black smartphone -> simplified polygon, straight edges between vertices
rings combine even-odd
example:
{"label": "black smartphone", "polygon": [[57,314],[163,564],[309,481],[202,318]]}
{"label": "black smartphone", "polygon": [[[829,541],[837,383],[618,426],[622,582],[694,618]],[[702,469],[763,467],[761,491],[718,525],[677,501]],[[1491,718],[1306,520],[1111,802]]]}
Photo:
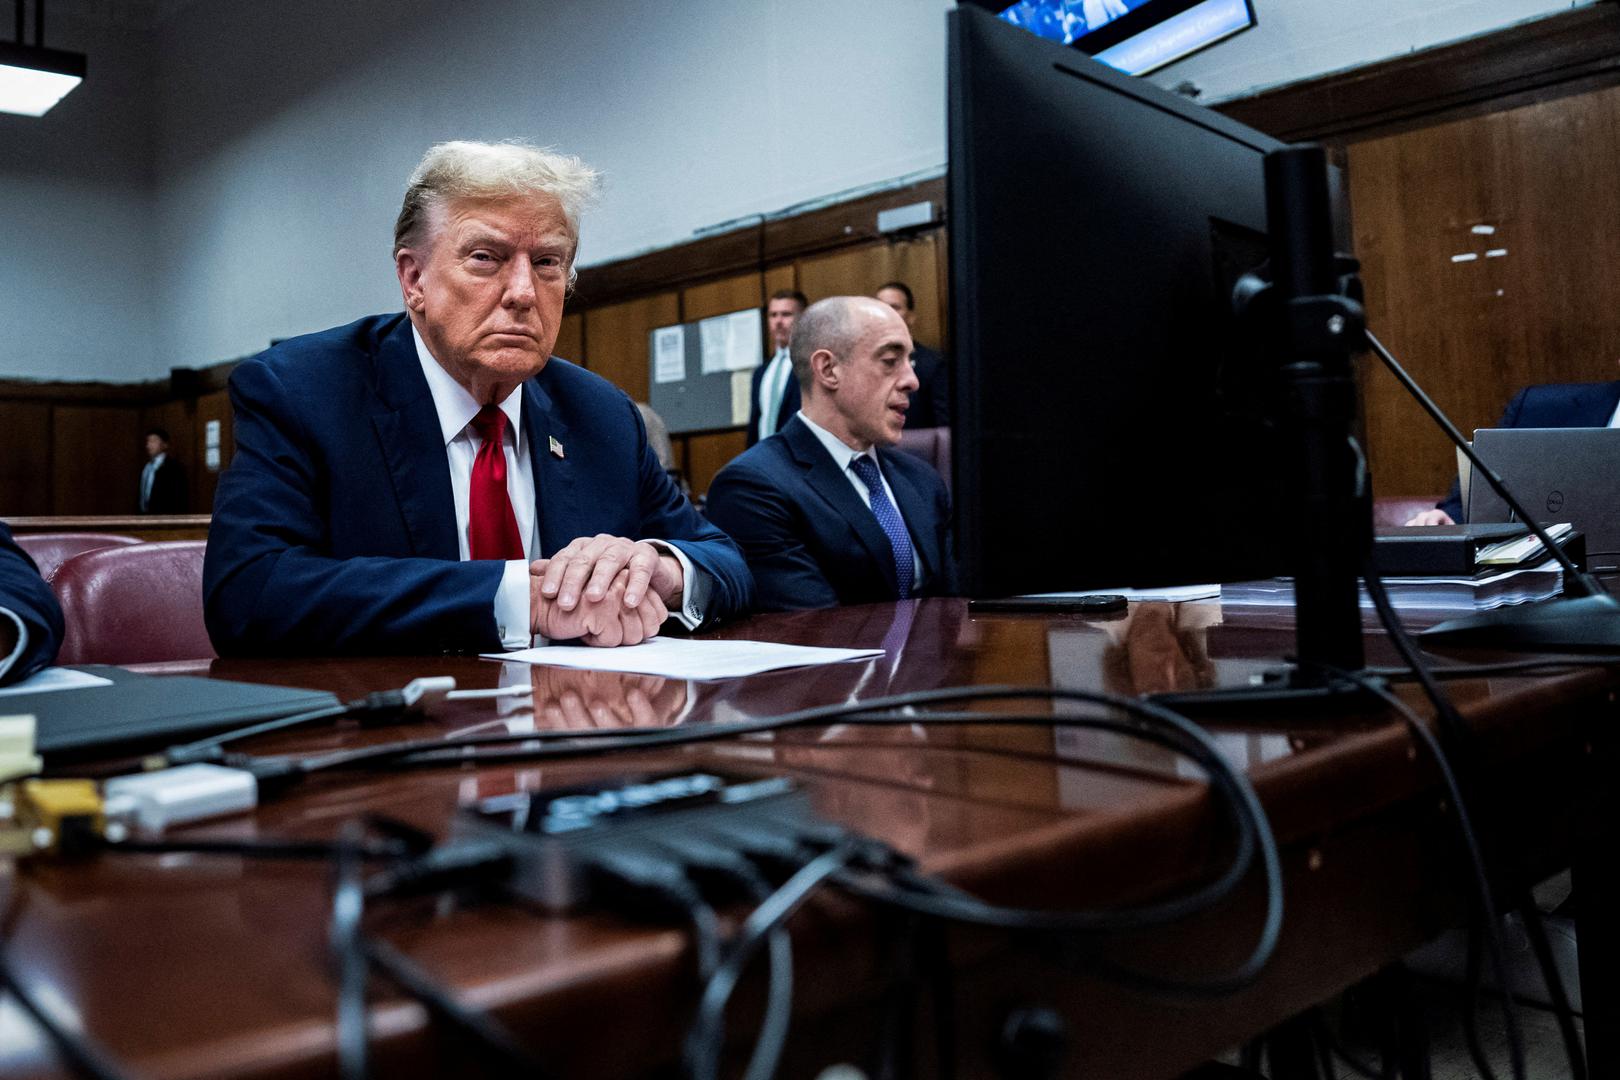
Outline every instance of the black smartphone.
{"label": "black smartphone", "polygon": [[1117,594],[1088,594],[1069,596],[1032,596],[969,600],[969,611],[973,613],[1030,613],[1037,612],[1056,613],[1107,614],[1126,610],[1129,602],[1125,596]]}

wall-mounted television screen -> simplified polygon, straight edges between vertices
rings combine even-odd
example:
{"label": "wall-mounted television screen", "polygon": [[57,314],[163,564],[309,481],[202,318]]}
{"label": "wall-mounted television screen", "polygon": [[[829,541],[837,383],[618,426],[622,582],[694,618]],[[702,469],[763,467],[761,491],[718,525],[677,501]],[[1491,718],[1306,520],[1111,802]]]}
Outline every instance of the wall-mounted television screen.
{"label": "wall-mounted television screen", "polygon": [[990,8],[1002,19],[1045,38],[1073,46],[1128,74],[1137,75],[1152,71],[1256,24],[1251,0],[1023,0],[1007,6],[1001,0],[979,1],[978,6]]}

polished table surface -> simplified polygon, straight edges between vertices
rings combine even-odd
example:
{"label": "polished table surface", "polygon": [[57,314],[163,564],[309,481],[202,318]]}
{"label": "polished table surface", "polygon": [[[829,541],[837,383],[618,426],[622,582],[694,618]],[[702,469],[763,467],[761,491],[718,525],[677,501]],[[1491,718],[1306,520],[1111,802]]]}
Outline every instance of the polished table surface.
{"label": "polished table surface", "polygon": [[[487,796],[639,771],[698,765],[800,777],[820,814],[889,842],[956,883],[995,901],[1050,907],[1128,904],[1207,878],[1225,853],[1225,833],[1197,771],[1168,752],[1106,733],[1044,727],[915,725],[883,728],[830,726],[610,758],[316,776],[248,815],[193,826],[185,836],[329,839],[363,813],[385,814],[443,835],[457,806]],[[1248,769],[1282,847],[1287,899],[1281,944],[1266,974],[1247,991],[1207,1000],[1164,998],[1121,989],[1077,970],[1062,948],[984,931],[953,931],[942,939],[958,1076],[995,1075],[992,1047],[1010,1009],[1049,1006],[1065,1018],[1071,1035],[1063,1075],[1170,1077],[1355,982],[1462,917],[1467,905],[1459,843],[1435,772],[1401,722],[1386,713],[1327,717],[1282,713],[1211,724],[1229,758]],[[563,728],[693,725],[952,685],[1023,684],[1143,693],[1241,682],[1292,647],[1287,615],[1203,604],[1134,604],[1125,618],[970,614],[962,600],[934,600],[749,618],[712,636],[885,649],[877,659],[707,683],[585,672],[458,657],[234,661],[172,666],[226,678],[328,689],[347,699],[426,675],[453,675],[463,687],[531,684],[532,697],[447,703],[407,727],[362,729],[349,722],[263,737],[243,746],[255,753],[312,752],[416,736]],[[140,1075],[162,1077],[332,1076],[335,982],[327,945],[332,873],[326,864],[124,853],[74,863],[35,861],[9,879],[8,955],[38,996]],[[698,990],[685,934],[604,914],[552,918],[508,901],[380,903],[369,925],[477,1006],[492,1009],[564,1077],[652,1075],[673,1063]],[[1478,774],[1493,805],[1476,808],[1504,865],[1526,881],[1570,863],[1580,834],[1588,774],[1614,706],[1612,675],[1592,669],[1452,682],[1452,693],[1477,736]],[[867,1062],[888,1019],[901,930],[896,917],[830,892],[795,917],[797,1013],[783,1076],[812,1076],[832,1061]],[[1115,944],[1120,956],[1179,976],[1214,972],[1245,954],[1258,927],[1261,893],[1254,879],[1218,912]],[[463,1069],[465,1047],[434,1029],[416,1004],[373,986],[376,1076],[451,1075]],[[64,1075],[47,1048],[8,998],[0,1010],[0,1073]],[[756,1017],[761,980],[744,982],[729,1031],[742,1047]],[[932,1075],[930,1035],[919,1038],[917,1075]],[[1369,635],[1372,663],[1392,660],[1382,637]]]}

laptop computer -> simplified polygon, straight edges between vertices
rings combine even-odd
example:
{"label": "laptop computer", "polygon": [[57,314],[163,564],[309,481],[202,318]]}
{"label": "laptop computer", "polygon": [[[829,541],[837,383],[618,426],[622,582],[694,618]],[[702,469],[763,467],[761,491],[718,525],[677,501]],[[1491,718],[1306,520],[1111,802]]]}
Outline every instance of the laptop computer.
{"label": "laptop computer", "polygon": [[36,751],[46,758],[47,765],[69,758],[129,752],[265,720],[336,705],[338,697],[328,692],[187,676],[148,676],[109,666],[79,665],[77,669],[111,681],[97,686],[0,696],[0,716],[27,713],[37,716]]}
{"label": "laptop computer", "polygon": [[[1613,571],[1620,566],[1620,428],[1494,428],[1475,431],[1474,448],[1479,457],[1500,475],[1508,487],[1540,524],[1567,522],[1586,535],[1588,566],[1595,572]],[[1467,511],[1469,523],[1509,521],[1511,516],[1505,503],[1488,484],[1476,476],[1467,491]]]}

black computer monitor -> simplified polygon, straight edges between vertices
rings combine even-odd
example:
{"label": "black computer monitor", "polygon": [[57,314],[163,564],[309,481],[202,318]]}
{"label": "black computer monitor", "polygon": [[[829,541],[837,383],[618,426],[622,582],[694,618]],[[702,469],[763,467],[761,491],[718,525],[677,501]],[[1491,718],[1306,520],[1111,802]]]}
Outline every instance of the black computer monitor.
{"label": "black computer monitor", "polygon": [[1267,261],[1266,155],[1285,144],[970,7],[949,16],[949,234],[956,397],[953,436],[956,541],[965,591],[971,596],[1248,580],[1296,573],[1300,551],[1299,519],[1306,511],[1295,439],[1275,382],[1277,356],[1258,347],[1232,313],[1238,279]]}

